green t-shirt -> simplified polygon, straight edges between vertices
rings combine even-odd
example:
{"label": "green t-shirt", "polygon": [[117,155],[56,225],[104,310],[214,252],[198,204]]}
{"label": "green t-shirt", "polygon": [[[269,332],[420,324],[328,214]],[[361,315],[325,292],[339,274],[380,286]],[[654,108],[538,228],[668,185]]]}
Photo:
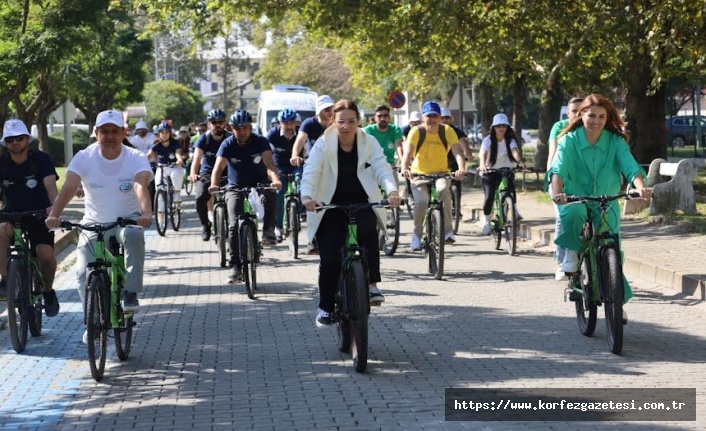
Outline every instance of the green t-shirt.
{"label": "green t-shirt", "polygon": [[550,132],[549,139],[549,141],[556,140],[563,129],[568,125],[569,121],[568,119],[564,119],[566,120],[561,120],[555,123],[552,128]]}
{"label": "green t-shirt", "polygon": [[387,129],[384,133],[379,130],[376,124],[372,124],[365,127],[363,130],[367,133],[375,137],[381,146],[388,162],[394,165],[396,148],[395,142],[398,140],[402,140],[403,136],[401,130],[397,125],[389,124]]}

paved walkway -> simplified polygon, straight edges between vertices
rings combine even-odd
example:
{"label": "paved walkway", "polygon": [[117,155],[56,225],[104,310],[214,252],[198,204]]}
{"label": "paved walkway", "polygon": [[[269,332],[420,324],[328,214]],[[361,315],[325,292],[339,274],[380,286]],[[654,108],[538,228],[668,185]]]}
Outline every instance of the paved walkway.
{"label": "paved walkway", "polygon": [[[621,244],[625,256],[624,269],[626,274],[637,276],[654,283],[671,288],[687,295],[692,295],[706,301],[706,235],[680,233],[674,226],[649,224],[628,218],[622,221],[621,230],[623,240]],[[539,202],[530,195],[518,191],[518,207],[523,217],[521,232],[527,245],[551,252],[554,250],[554,226],[555,220],[554,209],[551,204]],[[465,187],[462,201],[467,224],[472,229],[480,230],[479,220],[482,216],[483,191],[479,188]]]}
{"label": "paved walkway", "polygon": [[[241,285],[224,285],[227,271],[219,268],[213,242],[201,242],[192,198],[187,198],[184,228],[160,238],[153,230],[146,232],[146,275],[131,357],[121,363],[110,347],[105,380],[99,384],[91,379],[84,345],[79,341],[83,332],[82,313],[76,288],[72,253],[62,259],[56,285],[62,306],[59,316],[44,321],[43,336],[29,339],[27,350],[19,356],[11,349],[6,330],[0,333],[0,430],[330,430],[335,431],[408,430],[655,430],[706,429],[706,414],[698,409],[696,422],[450,422],[444,421],[444,388],[449,388],[600,388],[611,387],[651,388],[694,387],[700,400],[706,395],[706,327],[702,326],[705,303],[631,276],[636,295],[627,307],[630,314],[622,357],[607,352],[602,313],[593,339],[579,334],[572,303],[564,301],[564,284],[553,281],[553,263],[548,254],[526,242],[516,257],[493,249],[488,239],[479,235],[474,225],[464,224],[455,244],[448,248],[445,280],[436,281],[426,273],[424,256],[401,246],[396,256],[382,259],[383,290],[388,300],[371,315],[369,370],[364,374],[355,373],[349,356],[337,352],[335,329],[315,329],[317,257],[307,256],[292,262],[283,244],[267,249],[257,277],[260,284],[256,300],[248,300]],[[403,218],[401,244],[410,242],[411,220]]]}

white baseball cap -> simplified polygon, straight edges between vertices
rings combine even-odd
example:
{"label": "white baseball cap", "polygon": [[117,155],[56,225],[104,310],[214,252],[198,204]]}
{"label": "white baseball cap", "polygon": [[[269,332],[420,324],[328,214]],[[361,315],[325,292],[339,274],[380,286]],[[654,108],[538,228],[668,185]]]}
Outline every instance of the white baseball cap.
{"label": "white baseball cap", "polygon": [[145,122],[143,121],[138,121],[136,124],[135,129],[136,131],[142,129],[144,129],[149,130]]}
{"label": "white baseball cap", "polygon": [[0,143],[5,147],[5,139],[11,137],[20,136],[24,135],[31,136],[25,124],[20,120],[13,119],[7,120],[4,124],[2,138]]}
{"label": "white baseball cap", "polygon": [[112,124],[124,129],[124,122],[123,115],[121,112],[114,110],[107,110],[99,113],[96,119],[96,128],[99,128],[107,124]]}
{"label": "white baseball cap", "polygon": [[334,105],[334,101],[333,100],[330,96],[326,95],[321,95],[323,96],[319,96],[316,100],[316,115],[317,115],[322,111],[325,109]]}
{"label": "white baseball cap", "polygon": [[497,113],[493,118],[493,120],[491,126],[492,127],[499,125],[505,125],[509,126],[510,124],[509,120],[506,114],[502,113]]}
{"label": "white baseball cap", "polygon": [[447,107],[441,107],[441,116],[444,117],[451,117],[452,115],[451,110]]}
{"label": "white baseball cap", "polygon": [[422,121],[422,117],[420,112],[418,111],[412,111],[410,114],[409,122],[410,121],[417,121],[421,122]]}

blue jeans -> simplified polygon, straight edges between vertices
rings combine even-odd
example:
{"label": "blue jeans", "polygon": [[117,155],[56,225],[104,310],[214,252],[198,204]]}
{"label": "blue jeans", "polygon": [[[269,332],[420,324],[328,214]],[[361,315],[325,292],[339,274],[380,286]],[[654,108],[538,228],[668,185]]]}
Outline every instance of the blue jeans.
{"label": "blue jeans", "polygon": [[284,172],[280,173],[280,179],[282,184],[282,188],[277,191],[277,201],[276,222],[275,224],[277,228],[281,230],[283,225],[283,221],[285,208],[284,207],[285,203],[284,200],[287,189],[289,182],[284,176],[291,173],[295,175],[295,182],[298,188],[301,180],[303,169],[302,167],[293,167],[290,172]]}

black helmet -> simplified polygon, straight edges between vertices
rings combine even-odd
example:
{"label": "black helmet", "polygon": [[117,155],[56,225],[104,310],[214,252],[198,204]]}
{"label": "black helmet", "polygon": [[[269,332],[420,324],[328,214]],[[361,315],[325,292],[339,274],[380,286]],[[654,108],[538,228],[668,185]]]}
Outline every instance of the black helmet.
{"label": "black helmet", "polygon": [[222,110],[217,108],[209,111],[207,115],[207,121],[209,121],[221,119],[225,120],[226,118],[226,113]]}
{"label": "black helmet", "polygon": [[233,113],[230,118],[229,123],[231,126],[235,126],[250,125],[253,121],[252,117],[249,112],[242,110],[238,110]]}
{"label": "black helmet", "polygon": [[287,108],[279,112],[277,117],[280,122],[291,122],[296,120],[297,116],[297,112],[291,109]]}
{"label": "black helmet", "polygon": [[172,130],[172,126],[166,121],[164,121],[160,123],[160,124],[157,128],[157,132],[160,132],[164,130],[168,130],[170,131]]}

